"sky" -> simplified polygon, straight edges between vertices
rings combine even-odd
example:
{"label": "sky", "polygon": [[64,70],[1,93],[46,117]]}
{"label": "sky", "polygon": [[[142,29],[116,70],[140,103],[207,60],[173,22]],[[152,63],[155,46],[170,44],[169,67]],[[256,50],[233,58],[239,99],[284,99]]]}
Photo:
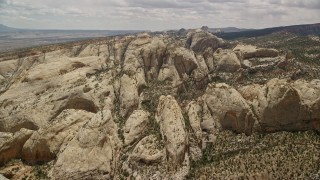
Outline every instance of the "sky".
{"label": "sky", "polygon": [[260,28],[280,26],[300,24],[320,23],[320,0],[0,0],[0,23],[11,27],[35,29],[84,29],[117,30],[121,29],[126,30],[164,30],[186,28],[199,28],[204,25],[213,28],[228,27],[251,28]]}

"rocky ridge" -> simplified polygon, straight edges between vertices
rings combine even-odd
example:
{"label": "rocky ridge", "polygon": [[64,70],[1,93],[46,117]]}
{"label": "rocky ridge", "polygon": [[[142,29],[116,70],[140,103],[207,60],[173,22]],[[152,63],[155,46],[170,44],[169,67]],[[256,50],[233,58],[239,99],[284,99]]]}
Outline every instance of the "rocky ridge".
{"label": "rocky ridge", "polygon": [[[308,131],[300,134],[299,138],[306,137],[312,153],[319,147],[320,139],[316,132],[320,132],[320,77],[297,76],[293,70],[297,67],[295,60],[286,53],[275,49],[261,48],[244,44],[231,44],[203,30],[192,30],[180,35],[172,35],[164,34],[152,35],[145,33],[134,35],[113,37],[93,43],[78,45],[67,48],[11,59],[7,57],[0,62],[0,163],[4,165],[0,172],[10,177],[15,175],[10,168],[12,159],[21,159],[24,164],[31,165],[46,164],[45,177],[52,179],[120,179],[126,178],[141,179],[180,179],[200,177],[194,171],[197,167],[200,171],[221,173],[203,178],[244,177],[253,177],[272,178],[281,177],[286,171],[273,172],[277,169],[259,169],[246,164],[234,171],[221,164],[214,166],[217,162],[229,164],[242,158],[247,161],[256,150],[269,143],[262,134],[275,132],[275,137],[280,139],[284,137],[289,141],[294,141],[289,134],[283,132]],[[319,154],[311,153],[302,158],[312,158],[310,168],[302,173],[293,168],[288,170],[292,176],[311,177],[319,175]],[[285,151],[290,145],[274,145],[276,149],[264,154],[266,158],[271,154],[277,154],[278,149]],[[235,156],[231,155],[222,160],[215,158],[217,154],[232,151],[240,153]],[[249,155],[241,153],[241,145],[251,147]],[[230,147],[222,146],[221,141],[225,138]],[[295,156],[290,154],[290,162],[295,162]],[[269,161],[258,166],[275,163]],[[239,142],[233,140],[239,137]]]}

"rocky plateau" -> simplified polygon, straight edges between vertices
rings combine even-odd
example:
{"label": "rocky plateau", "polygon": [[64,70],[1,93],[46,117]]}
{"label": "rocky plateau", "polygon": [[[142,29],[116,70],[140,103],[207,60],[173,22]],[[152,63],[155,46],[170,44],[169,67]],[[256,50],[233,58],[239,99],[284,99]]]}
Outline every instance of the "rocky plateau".
{"label": "rocky plateau", "polygon": [[223,40],[204,30],[198,29],[172,34],[160,34],[142,33],[134,35],[118,36],[70,46],[37,51],[27,55],[1,56],[0,63],[0,172],[4,178],[13,179],[204,179],[320,179],[320,81],[318,71],[319,67],[307,73],[301,69],[301,64],[289,52]]}

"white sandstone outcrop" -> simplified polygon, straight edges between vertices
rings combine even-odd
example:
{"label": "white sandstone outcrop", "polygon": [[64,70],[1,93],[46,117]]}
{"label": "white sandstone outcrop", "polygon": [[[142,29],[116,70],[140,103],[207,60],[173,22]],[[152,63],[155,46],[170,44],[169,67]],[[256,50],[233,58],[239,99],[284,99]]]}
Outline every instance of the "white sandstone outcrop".
{"label": "white sandstone outcrop", "polygon": [[53,168],[53,177],[57,179],[85,179],[89,178],[100,179],[111,179],[114,175],[119,155],[119,149],[121,145],[117,132],[117,126],[114,122],[110,110],[100,111],[94,116],[81,128],[77,134],[61,151]]}
{"label": "white sandstone outcrop", "polygon": [[124,128],[124,144],[127,145],[128,145],[142,137],[145,132],[147,128],[148,122],[149,118],[148,120],[149,113],[142,110],[135,110],[129,117],[126,122]]}
{"label": "white sandstone outcrop", "polygon": [[215,60],[217,65],[217,69],[218,71],[229,72],[233,72],[238,70],[241,66],[241,65],[240,61],[235,53],[231,50],[229,50],[217,49],[214,54],[214,60]]}
{"label": "white sandstone outcrop", "polygon": [[210,111],[213,118],[216,122],[220,123],[222,129],[226,129],[233,130],[239,133],[251,134],[252,130],[255,120],[254,114],[251,109],[239,92],[234,89],[226,84],[209,84],[209,85],[203,98],[205,101]]}
{"label": "white sandstone outcrop", "polygon": [[185,124],[183,116],[180,108],[178,104],[175,99],[171,96],[160,96],[159,103],[157,109],[156,116],[156,120],[160,125],[160,129],[162,136],[165,141],[165,146],[167,155],[168,165],[170,168],[177,169],[185,159],[185,154],[187,149],[188,143],[188,137],[185,128]]}

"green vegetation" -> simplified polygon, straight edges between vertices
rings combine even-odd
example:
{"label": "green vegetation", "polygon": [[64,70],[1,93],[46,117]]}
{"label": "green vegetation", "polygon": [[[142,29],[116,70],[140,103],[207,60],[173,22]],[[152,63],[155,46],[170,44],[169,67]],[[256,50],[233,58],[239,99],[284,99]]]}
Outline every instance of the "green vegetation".
{"label": "green vegetation", "polygon": [[156,121],[155,117],[160,96],[162,95],[166,95],[173,94],[173,93],[170,86],[166,86],[169,85],[165,82],[161,81],[152,81],[154,82],[149,82],[148,87],[145,88],[143,93],[146,98],[142,103],[142,107],[147,111],[150,113],[149,118],[149,128],[148,133],[154,135],[160,140],[162,139],[160,130],[160,126]]}
{"label": "green vegetation", "polygon": [[280,27],[275,27],[262,29],[250,30],[245,31],[224,33],[225,32],[217,33],[216,34],[217,36],[224,39],[234,39],[242,37],[249,38],[261,36],[266,36],[272,34],[281,32],[282,33],[291,33],[296,34],[302,36],[313,34],[319,35],[320,34],[319,29],[319,24],[306,24],[304,25],[296,25]]}
{"label": "green vegetation", "polygon": [[49,179],[47,175],[47,172],[45,171],[43,166],[35,166],[34,169],[34,174],[36,179]]}
{"label": "green vegetation", "polygon": [[320,167],[320,154],[318,153],[320,149],[320,138],[314,131],[300,132],[296,132],[292,133],[288,132],[280,132],[272,134],[260,134],[256,133],[251,136],[246,136],[242,134],[236,134],[225,131],[227,132],[222,132],[217,135],[217,141],[213,144],[208,144],[200,161],[194,162],[191,163],[191,170],[188,179],[199,178],[214,179],[225,178],[234,175],[239,178],[246,178],[249,176],[263,175],[272,179],[279,177],[286,179],[293,179],[307,177],[317,174]]}
{"label": "green vegetation", "polygon": [[292,34],[284,33],[275,33],[269,35],[251,38],[241,38],[236,40],[244,43],[251,44],[255,45],[259,47],[273,48],[282,50],[286,52],[291,52],[292,54],[298,61],[313,64],[319,65],[320,63],[320,41],[318,40],[312,39],[312,36],[297,36]]}
{"label": "green vegetation", "polygon": [[11,160],[7,162],[2,166],[0,168],[0,174],[1,174],[10,179],[13,179],[20,178],[25,180],[38,179],[44,180],[49,179],[48,174],[48,170],[50,167],[50,165],[48,164],[37,164],[33,166],[26,164],[20,159],[11,159]]}

